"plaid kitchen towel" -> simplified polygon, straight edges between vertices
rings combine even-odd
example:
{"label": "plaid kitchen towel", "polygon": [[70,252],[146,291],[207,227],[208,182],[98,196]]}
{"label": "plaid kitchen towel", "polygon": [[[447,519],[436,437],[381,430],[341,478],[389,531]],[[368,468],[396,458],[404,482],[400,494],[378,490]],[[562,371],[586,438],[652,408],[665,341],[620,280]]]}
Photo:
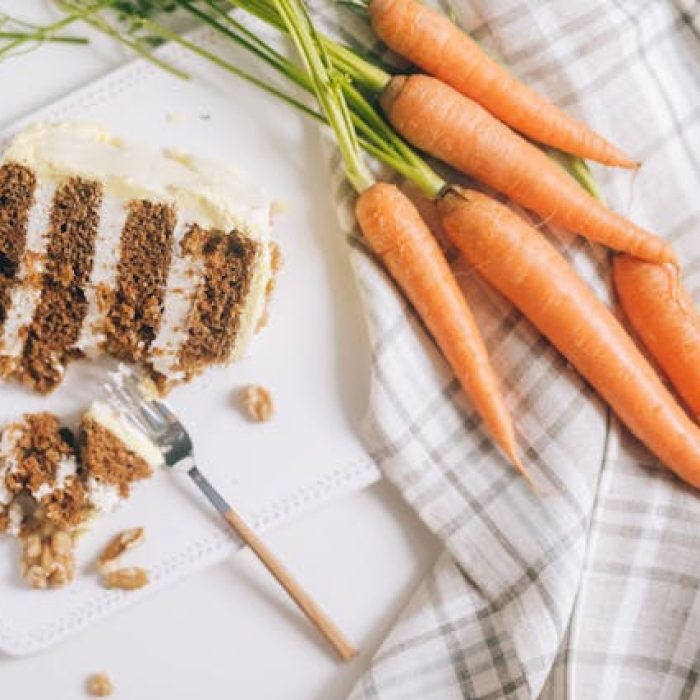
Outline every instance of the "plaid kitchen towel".
{"label": "plaid kitchen towel", "polygon": [[[420,324],[354,232],[348,236],[358,280],[367,309],[375,368],[366,438],[380,468],[446,548],[430,577],[422,584],[352,694],[351,700],[485,698],[700,698],[700,497],[667,471],[625,431],[584,381],[530,324],[458,259],[455,264],[466,295],[473,307],[509,401],[528,464],[543,493],[535,496],[495,449],[466,398]],[[611,206],[672,241],[684,264],[686,285],[700,302],[700,2],[691,0],[460,0],[454,9],[462,26],[505,61],[520,77],[645,163],[638,174],[594,168]],[[604,250],[537,222],[602,298],[610,303],[609,260]],[[352,231],[351,195],[335,155],[336,195],[346,231]],[[369,40],[363,23],[345,14],[341,33],[361,42]]]}

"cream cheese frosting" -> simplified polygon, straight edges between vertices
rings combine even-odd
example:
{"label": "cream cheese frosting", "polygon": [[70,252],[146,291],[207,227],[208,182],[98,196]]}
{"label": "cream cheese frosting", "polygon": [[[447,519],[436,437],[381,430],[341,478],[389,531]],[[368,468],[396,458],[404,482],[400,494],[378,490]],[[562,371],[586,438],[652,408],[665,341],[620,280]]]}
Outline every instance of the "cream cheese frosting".
{"label": "cream cheese frosting", "polygon": [[96,357],[100,352],[105,339],[104,329],[105,311],[100,302],[100,290],[112,292],[116,284],[118,263],[120,251],[120,236],[127,217],[126,202],[111,194],[105,194],[101,202],[98,229],[95,240],[95,250],[90,280],[86,290],[88,308],[76,347],[88,357]]}
{"label": "cream cheese frosting", "polygon": [[3,161],[21,163],[33,169],[40,178],[59,179],[72,175],[103,181],[107,191],[124,199],[147,198],[172,202],[196,214],[199,225],[226,230],[236,228],[255,239],[266,240],[270,234],[270,202],[259,188],[254,185],[237,169],[214,161],[188,155],[172,149],[154,150],[151,146],[125,141],[96,125],[68,123],[33,125],[17,135],[5,153]]}

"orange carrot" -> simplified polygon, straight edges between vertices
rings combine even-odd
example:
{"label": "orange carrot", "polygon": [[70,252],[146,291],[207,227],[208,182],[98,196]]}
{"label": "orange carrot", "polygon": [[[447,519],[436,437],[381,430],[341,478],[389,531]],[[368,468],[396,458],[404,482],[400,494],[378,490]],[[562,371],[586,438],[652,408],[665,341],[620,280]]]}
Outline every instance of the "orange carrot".
{"label": "orange carrot", "polygon": [[509,129],[476,103],[440,81],[424,75],[394,77],[380,98],[383,109],[394,127],[409,141],[421,149],[508,196],[547,220],[617,250],[657,262],[677,262],[674,252],[663,240],[639,227],[593,198],[569,175],[539,149]]}
{"label": "orange carrot", "polygon": [[483,194],[453,187],[445,193],[438,204],[441,220],[449,237],[478,272],[517,307],[547,337],[608,403],[630,430],[668,467],[690,484],[700,488],[700,428],[690,420],[614,316],[548,241],[508,208]]}
{"label": "orange carrot", "polygon": [[479,47],[477,43],[442,14],[414,0],[370,0],[369,11],[372,25],[377,35],[395,52],[478,103],[500,120],[533,140],[581,157],[591,159],[609,165],[632,168],[639,165],[591,129],[562,111],[541,95],[520,81]]}
{"label": "orange carrot", "polygon": [[484,344],[472,314],[440,247],[415,207],[396,186],[378,182],[362,193],[357,201],[356,214],[361,229],[371,249],[382,261],[393,278],[408,298],[425,324],[497,443],[518,470],[527,476],[526,471],[518,457],[513,424]]}
{"label": "orange carrot", "polygon": [[629,256],[616,256],[613,268],[613,278],[622,308],[638,336],[697,420],[700,419],[700,317],[691,297],[681,284],[677,269],[671,266],[648,263]]}

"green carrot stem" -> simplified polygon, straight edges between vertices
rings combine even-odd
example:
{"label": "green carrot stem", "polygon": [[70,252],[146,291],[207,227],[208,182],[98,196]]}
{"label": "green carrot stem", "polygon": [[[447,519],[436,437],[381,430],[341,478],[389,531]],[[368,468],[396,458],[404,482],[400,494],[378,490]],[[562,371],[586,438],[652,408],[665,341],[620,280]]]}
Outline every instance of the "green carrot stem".
{"label": "green carrot stem", "polygon": [[351,76],[355,83],[365,88],[374,94],[381,94],[389,82],[392,76],[385,71],[361,57],[358,53],[326,37],[321,37],[321,42],[332,59],[335,67]]}
{"label": "green carrot stem", "polygon": [[[87,9],[79,8],[78,11],[72,11],[64,18],[39,29],[45,39],[46,38],[76,22],[86,17],[93,12],[96,12],[108,6],[111,0],[102,0],[104,1]],[[30,41],[25,37],[17,37],[4,46],[0,48],[0,56],[6,55],[16,48]]]}
{"label": "green carrot stem", "polygon": [[178,44],[204,59],[248,82],[291,105],[308,116],[323,121],[323,116],[298,100],[237,67],[211,52],[184,38],[180,35],[148,19],[141,20],[150,31],[164,39]]}
{"label": "green carrot stem", "polygon": [[[375,94],[381,93],[391,79],[391,75],[380,67],[366,59],[356,51],[345,46],[320,33],[316,32],[317,38],[323,49],[331,57],[334,67],[349,75],[356,84]],[[227,0],[229,4],[252,14],[264,22],[282,31],[287,31],[278,11],[270,4],[270,0]]]}
{"label": "green carrot stem", "polygon": [[335,74],[330,60],[303,5],[293,0],[274,0],[275,7],[284,24],[308,75],[313,83],[314,91],[325,116],[336,137],[346,171],[346,175],[356,191],[361,192],[372,185],[374,181],[362,158],[357,137],[350,112],[340,83],[341,77]]}
{"label": "green carrot stem", "polygon": [[89,40],[83,37],[65,36],[46,36],[43,29],[32,33],[18,32],[6,32],[0,31],[0,39],[8,39],[25,41],[29,42],[33,41],[42,42],[60,43],[81,44],[88,44]]}
{"label": "green carrot stem", "polygon": [[589,194],[602,203],[606,205],[606,201],[592,174],[588,165],[584,159],[562,151],[552,148],[547,148],[548,155],[570,174]]}
{"label": "green carrot stem", "polygon": [[213,29],[230,39],[266,62],[271,66],[297,85],[308,92],[312,92],[311,82],[303,71],[285,57],[271,47],[228,14],[217,7],[208,3],[213,11],[217,11],[220,21],[196,7],[188,0],[176,0],[180,6],[186,9]]}
{"label": "green carrot stem", "polygon": [[[428,196],[436,196],[444,186],[444,181],[435,174],[430,168],[395,132],[361,93],[349,81],[341,81],[341,87],[352,112],[353,124],[375,147],[372,153],[394,167],[397,161],[396,154],[406,160],[401,172],[410,172],[412,178]],[[206,4],[217,15],[217,19],[195,7],[190,0],[177,0],[178,4],[188,10],[195,16],[216,30],[252,51],[282,73],[300,87],[308,92],[313,92],[313,87],[309,77],[294,64],[273,49],[222,9],[209,0],[205,0]],[[334,43],[320,36],[321,44]],[[274,23],[281,22],[279,15],[275,14]],[[335,46],[343,52],[349,52],[345,47]],[[336,64],[331,55],[331,61]]]}

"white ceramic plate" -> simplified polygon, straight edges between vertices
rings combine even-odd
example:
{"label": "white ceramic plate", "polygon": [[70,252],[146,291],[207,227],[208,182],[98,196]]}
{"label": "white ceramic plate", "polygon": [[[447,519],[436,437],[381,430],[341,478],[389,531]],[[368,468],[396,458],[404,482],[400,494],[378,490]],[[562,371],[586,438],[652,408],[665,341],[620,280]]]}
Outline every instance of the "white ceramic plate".
{"label": "white ceramic plate", "polygon": [[[174,390],[171,401],[194,436],[199,465],[225,494],[261,529],[285,520],[320,501],[369,484],[379,476],[363,450],[357,433],[366,404],[370,361],[364,321],[328,189],[327,172],[316,125],[305,125],[299,116],[262,93],[170,46],[163,53],[194,76],[189,83],[177,80],[139,60],[22,121],[73,120],[97,122],[128,138],[169,146],[234,163],[286,206],[275,228],[285,259],[268,325],[254,343],[250,356],[230,368],[212,370],[189,387]],[[21,655],[41,649],[180,577],[227,555],[237,546],[183,475],[160,473],[139,488],[124,509],[100,522],[80,545],[78,581],[63,591],[39,592],[28,590],[17,574],[18,546],[10,537],[0,536],[0,650]],[[26,411],[51,410],[73,423],[92,398],[109,362],[73,364],[62,387],[46,399],[14,386],[0,386],[0,419],[11,419]],[[89,567],[98,551],[115,531],[135,525],[145,525],[149,542],[132,557],[151,571],[153,583],[142,591],[128,594],[103,590]],[[269,387],[276,403],[276,418],[267,424],[250,424],[239,411],[236,391],[250,382]],[[204,31],[195,35],[204,43],[216,41]]]}

